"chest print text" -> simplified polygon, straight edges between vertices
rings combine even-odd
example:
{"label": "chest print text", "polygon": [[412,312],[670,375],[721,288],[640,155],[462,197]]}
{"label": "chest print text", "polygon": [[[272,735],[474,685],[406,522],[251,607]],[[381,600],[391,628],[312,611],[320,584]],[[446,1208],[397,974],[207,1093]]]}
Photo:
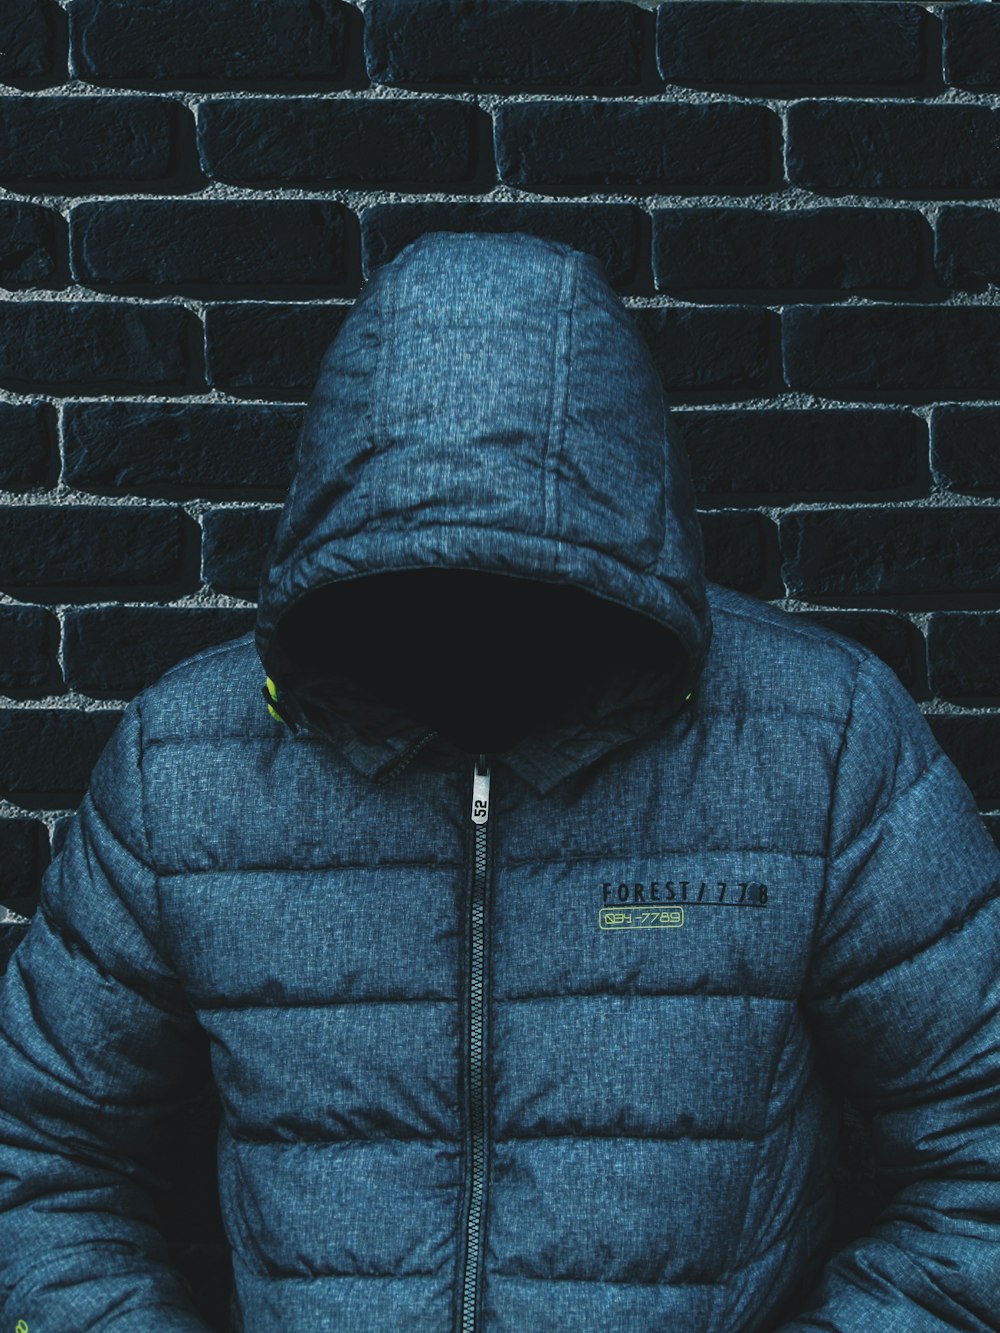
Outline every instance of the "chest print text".
{"label": "chest print text", "polygon": [[705,906],[756,908],[766,907],[768,903],[768,885],[757,881],[714,881],[681,879],[638,883],[604,881],[601,885],[600,928],[606,930],[648,928],[667,928],[683,926],[687,908]]}

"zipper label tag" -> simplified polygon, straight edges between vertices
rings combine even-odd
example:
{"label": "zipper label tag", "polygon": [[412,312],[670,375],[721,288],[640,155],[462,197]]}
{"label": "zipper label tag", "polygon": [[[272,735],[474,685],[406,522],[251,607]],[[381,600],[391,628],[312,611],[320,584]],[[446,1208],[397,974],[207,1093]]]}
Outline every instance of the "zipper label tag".
{"label": "zipper label tag", "polygon": [[481,774],[478,762],[474,774],[472,808],[472,823],[481,824],[487,822],[489,810],[490,774],[488,765]]}

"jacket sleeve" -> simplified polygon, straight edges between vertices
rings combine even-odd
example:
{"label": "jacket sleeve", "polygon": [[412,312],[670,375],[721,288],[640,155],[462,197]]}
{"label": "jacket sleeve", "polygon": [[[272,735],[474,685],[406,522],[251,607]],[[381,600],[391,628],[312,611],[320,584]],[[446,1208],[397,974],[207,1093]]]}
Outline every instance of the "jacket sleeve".
{"label": "jacket sleeve", "polygon": [[26,1327],[34,1333],[113,1329],[115,1333],[207,1333],[184,1280],[169,1268],[167,1242],[159,1231],[150,1188],[166,1184],[155,1171],[159,1121],[204,1084],[205,1064],[197,1042],[203,1034],[176,981],[156,949],[157,885],[147,857],[141,777],[141,717],[138,700],[131,702],[97,761],[89,788],[67,830],[63,845],[43,875],[38,907],[0,982],[0,1328]]}
{"label": "jacket sleeve", "polygon": [[831,813],[827,872],[810,969],[802,998],[813,1033],[845,1091],[872,1124],[874,1151],[889,1201],[867,1233],[830,1256],[792,1322],[780,1324],[782,1333],[996,1333],[1000,1328],[1000,854],[983,823],[972,794],[905,687],[881,658],[862,659],[842,741]]}

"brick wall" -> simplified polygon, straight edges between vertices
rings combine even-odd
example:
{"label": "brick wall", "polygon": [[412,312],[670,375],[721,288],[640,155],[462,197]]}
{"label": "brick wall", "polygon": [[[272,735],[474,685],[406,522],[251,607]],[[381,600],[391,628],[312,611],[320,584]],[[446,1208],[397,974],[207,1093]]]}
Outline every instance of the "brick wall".
{"label": "brick wall", "polygon": [[43,873],[126,702],[180,658],[252,628],[260,564],[286,493],[298,423],[322,356],[368,272],[425,229],[518,229],[556,238],[597,253],[648,339],[693,466],[711,578],[838,629],[871,646],[897,670],[974,791],[992,834],[1000,833],[1000,4],[723,0],[366,0],[3,0],[0,25],[0,880],[0,966],[23,936]]}

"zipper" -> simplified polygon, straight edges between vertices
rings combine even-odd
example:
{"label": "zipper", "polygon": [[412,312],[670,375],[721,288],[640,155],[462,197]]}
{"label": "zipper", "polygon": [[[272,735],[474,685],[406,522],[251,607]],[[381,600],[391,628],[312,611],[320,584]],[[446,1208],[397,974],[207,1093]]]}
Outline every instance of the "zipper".
{"label": "zipper", "polygon": [[475,847],[470,929],[469,1010],[469,1081],[471,1102],[469,1160],[469,1204],[465,1240],[465,1269],[462,1298],[461,1333],[474,1333],[477,1325],[482,1247],[486,1154],[485,1080],[485,958],[487,835],[490,793],[490,770],[486,754],[480,753],[474,767],[471,817],[474,827]]}

